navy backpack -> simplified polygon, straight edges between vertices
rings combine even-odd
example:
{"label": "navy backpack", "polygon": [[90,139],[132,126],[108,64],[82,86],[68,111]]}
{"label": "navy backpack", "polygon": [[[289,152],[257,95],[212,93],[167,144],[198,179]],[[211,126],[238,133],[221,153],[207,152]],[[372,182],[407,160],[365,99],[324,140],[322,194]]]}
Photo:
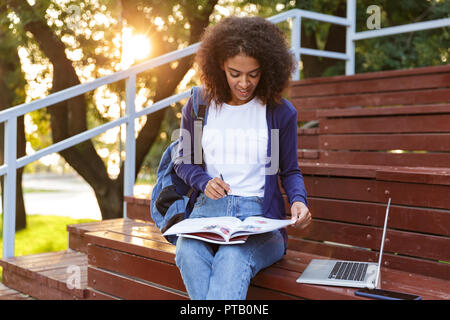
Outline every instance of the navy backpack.
{"label": "navy backpack", "polygon": [[[157,172],[157,180],[152,192],[151,199],[151,215],[153,220],[162,233],[175,224],[181,221],[189,216],[198,194],[177,175],[174,169],[174,163],[178,149],[180,137],[169,145],[163,154]],[[195,124],[203,126],[206,111],[206,106],[201,87],[193,87],[191,91],[191,97],[193,105],[194,119],[195,122],[200,121]],[[175,244],[177,239],[175,235],[165,237],[170,243]]]}

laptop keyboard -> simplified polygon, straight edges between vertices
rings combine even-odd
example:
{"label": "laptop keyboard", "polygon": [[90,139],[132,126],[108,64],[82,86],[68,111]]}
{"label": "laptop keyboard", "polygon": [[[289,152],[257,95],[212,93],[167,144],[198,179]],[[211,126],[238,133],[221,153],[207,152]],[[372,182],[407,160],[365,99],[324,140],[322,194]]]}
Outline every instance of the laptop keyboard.
{"label": "laptop keyboard", "polygon": [[354,262],[336,262],[333,268],[328,277],[330,279],[346,280],[363,281],[368,267],[368,263]]}

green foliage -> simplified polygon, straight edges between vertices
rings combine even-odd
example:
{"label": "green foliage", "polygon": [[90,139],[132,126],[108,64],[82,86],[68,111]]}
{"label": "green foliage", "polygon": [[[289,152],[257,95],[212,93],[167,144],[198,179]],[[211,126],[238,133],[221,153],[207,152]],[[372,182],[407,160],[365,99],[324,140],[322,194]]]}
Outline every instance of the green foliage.
{"label": "green foliage", "polygon": [[[404,69],[425,66],[448,64],[450,50],[449,27],[442,28],[357,41],[356,46],[356,73],[385,70]],[[403,0],[399,1],[377,0],[357,0],[357,19],[356,32],[368,31],[366,22],[369,15],[366,11],[370,5],[378,5],[381,10],[381,28],[450,17],[450,1],[422,0]],[[240,6],[244,6],[249,3],[256,4],[260,15],[267,17],[278,13],[276,7],[283,7],[281,12],[296,8],[332,15],[336,15],[337,7],[346,5],[346,0],[315,1],[311,0],[279,0],[275,2],[268,0],[240,1]],[[330,24],[303,18],[303,25],[308,36],[314,33],[319,49],[323,49],[328,38],[333,36],[328,34]],[[345,63],[336,60],[334,64],[325,70],[323,76],[341,75],[345,73]],[[318,58],[319,63],[322,58]]]}
{"label": "green foliage", "polygon": [[[449,27],[395,35],[358,41],[356,47],[356,73],[374,71],[404,69],[427,66],[447,64],[449,60],[449,49],[450,45],[449,32]],[[380,0],[376,1],[369,0],[358,1],[357,14],[357,31],[367,31],[366,20],[368,16],[365,10],[370,5],[378,5],[382,10],[381,23],[381,28],[401,25],[411,23],[445,18],[449,18],[450,6],[450,1],[409,0],[395,1]]]}

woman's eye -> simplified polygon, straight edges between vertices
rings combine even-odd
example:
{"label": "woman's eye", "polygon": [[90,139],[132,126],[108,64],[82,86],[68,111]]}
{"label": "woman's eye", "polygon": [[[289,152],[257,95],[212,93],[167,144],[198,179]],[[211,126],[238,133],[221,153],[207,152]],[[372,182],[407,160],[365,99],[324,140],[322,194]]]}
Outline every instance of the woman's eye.
{"label": "woman's eye", "polygon": [[[236,73],[230,72],[230,76],[234,78],[236,78],[240,76],[241,75],[240,73]],[[257,78],[259,76],[259,72],[257,72],[255,73],[250,74],[248,75],[252,78]]]}

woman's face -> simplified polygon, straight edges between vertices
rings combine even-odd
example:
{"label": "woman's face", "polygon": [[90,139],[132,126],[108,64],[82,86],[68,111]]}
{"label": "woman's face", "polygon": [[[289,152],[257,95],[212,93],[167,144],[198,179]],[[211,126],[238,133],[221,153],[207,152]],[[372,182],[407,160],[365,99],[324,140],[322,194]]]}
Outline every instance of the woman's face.
{"label": "woman's face", "polygon": [[243,54],[239,54],[231,58],[228,58],[224,63],[222,67],[226,75],[227,81],[230,88],[232,99],[227,103],[231,105],[241,105],[253,99],[255,91],[261,77],[261,70],[259,62],[254,58]]}

